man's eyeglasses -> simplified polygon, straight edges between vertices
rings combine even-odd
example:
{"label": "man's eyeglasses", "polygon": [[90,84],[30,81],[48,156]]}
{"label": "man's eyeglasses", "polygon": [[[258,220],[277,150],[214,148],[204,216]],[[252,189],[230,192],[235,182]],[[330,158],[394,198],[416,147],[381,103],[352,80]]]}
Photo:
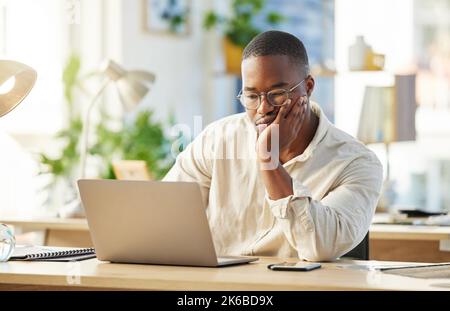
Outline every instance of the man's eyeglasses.
{"label": "man's eyeglasses", "polygon": [[242,89],[237,97],[245,108],[251,110],[256,110],[260,105],[262,101],[262,96],[265,96],[269,104],[275,107],[279,107],[285,105],[287,100],[292,92],[307,79],[303,79],[303,80],[291,88],[289,89],[275,89],[268,92],[255,93],[251,92],[242,92]]}

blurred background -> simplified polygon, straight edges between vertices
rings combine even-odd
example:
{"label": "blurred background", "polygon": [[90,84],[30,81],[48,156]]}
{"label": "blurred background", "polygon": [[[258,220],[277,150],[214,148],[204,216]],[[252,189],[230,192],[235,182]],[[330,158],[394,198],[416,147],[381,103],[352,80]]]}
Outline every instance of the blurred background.
{"label": "blurred background", "polygon": [[[133,170],[146,170],[145,178],[160,179],[174,161],[174,156],[210,122],[243,110],[236,98],[241,86],[239,67],[242,48],[256,34],[269,28],[292,32],[305,43],[316,85],[313,97],[335,125],[364,142],[378,155],[385,168],[385,184],[379,210],[420,209],[432,212],[450,212],[450,0],[245,0],[4,0],[0,0],[0,58],[21,61],[38,71],[38,79],[33,90],[20,106],[0,120],[0,216],[57,215],[60,208],[76,196],[74,181],[80,177],[80,154],[83,149],[82,133],[88,117],[90,122],[85,175],[89,177],[117,178]],[[118,83],[103,84],[120,70],[147,72],[155,78],[146,81],[148,90],[136,106],[126,107]],[[145,166],[127,166],[120,160],[137,160]],[[104,60],[113,60],[118,67],[106,67]],[[97,94],[98,101],[87,112]]]}

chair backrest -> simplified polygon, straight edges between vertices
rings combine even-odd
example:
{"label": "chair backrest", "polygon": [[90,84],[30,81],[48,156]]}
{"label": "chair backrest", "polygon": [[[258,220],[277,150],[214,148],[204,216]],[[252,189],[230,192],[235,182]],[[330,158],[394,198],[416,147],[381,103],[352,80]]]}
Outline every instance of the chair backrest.
{"label": "chair backrest", "polygon": [[359,260],[369,260],[369,232],[368,232],[362,241],[352,250],[346,254],[341,257],[351,258]]}

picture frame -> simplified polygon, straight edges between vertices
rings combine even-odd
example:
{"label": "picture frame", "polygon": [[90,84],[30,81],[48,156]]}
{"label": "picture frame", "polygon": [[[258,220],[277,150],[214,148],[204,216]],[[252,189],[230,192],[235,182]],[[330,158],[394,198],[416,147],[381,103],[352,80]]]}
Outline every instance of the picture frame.
{"label": "picture frame", "polygon": [[177,36],[186,36],[190,34],[190,16],[191,0],[142,0],[142,10],[143,14],[142,19],[142,26],[145,33],[154,34],[161,34]]}
{"label": "picture frame", "polygon": [[112,164],[113,170],[115,175],[118,180],[152,180],[151,175],[150,175],[145,161],[137,160],[121,160],[119,161],[114,161]]}

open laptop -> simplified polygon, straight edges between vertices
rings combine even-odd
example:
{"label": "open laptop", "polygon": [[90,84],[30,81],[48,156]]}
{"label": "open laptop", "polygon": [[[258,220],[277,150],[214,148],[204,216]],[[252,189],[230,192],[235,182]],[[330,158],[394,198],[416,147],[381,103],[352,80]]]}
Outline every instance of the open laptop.
{"label": "open laptop", "polygon": [[217,257],[198,183],[180,182],[135,181],[115,180],[85,180],[78,180],[78,185],[82,201],[86,214],[91,237],[99,260],[114,262],[217,267],[251,262],[259,259],[252,257]]}

